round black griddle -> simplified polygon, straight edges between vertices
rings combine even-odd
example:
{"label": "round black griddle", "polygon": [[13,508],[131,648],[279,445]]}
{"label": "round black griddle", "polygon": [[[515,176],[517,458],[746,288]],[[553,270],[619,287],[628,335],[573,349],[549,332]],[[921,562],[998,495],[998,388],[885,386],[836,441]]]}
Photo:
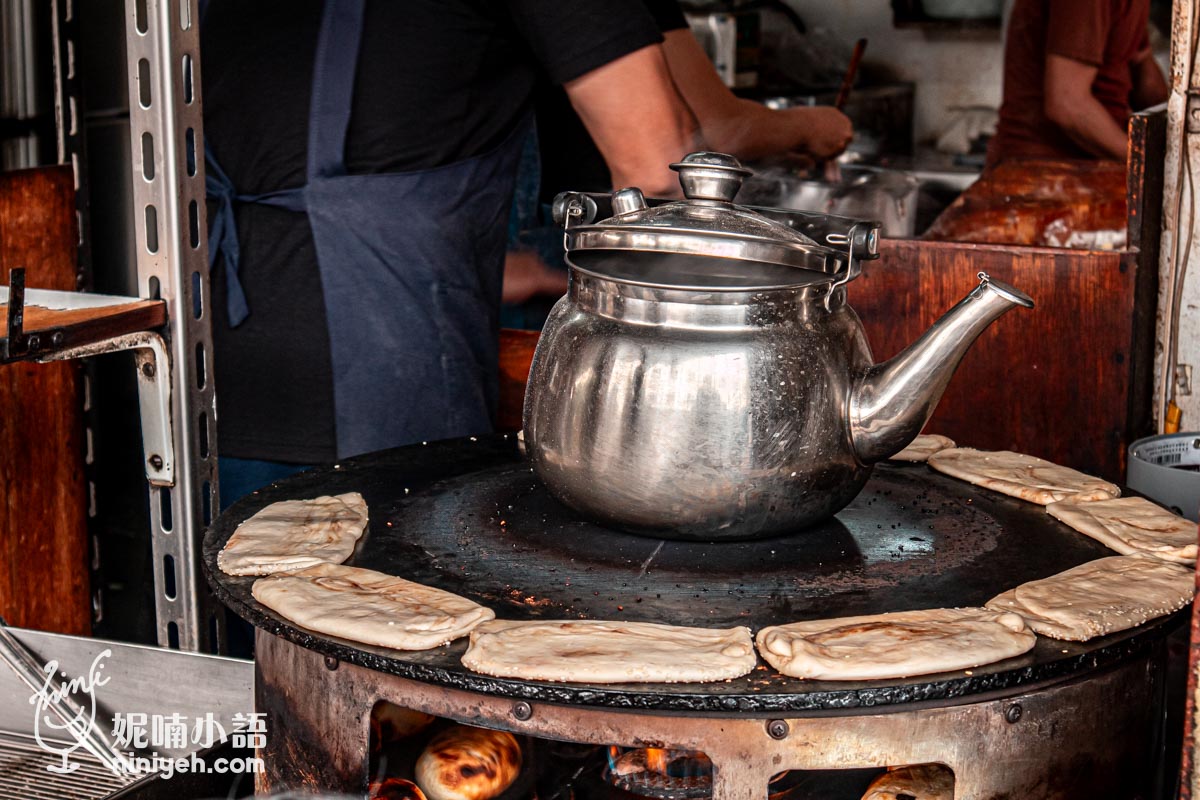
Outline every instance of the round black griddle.
{"label": "round black griddle", "polygon": [[610,530],[589,522],[551,497],[518,454],[514,436],[496,436],[398,448],[289,478],[241,500],[213,523],[204,540],[204,567],[219,598],[256,626],[318,652],[372,669],[442,685],[522,699],[636,709],[755,713],[831,710],[955,699],[1017,690],[1113,664],[1152,645],[1173,629],[1179,615],[1081,645],[1044,638],[1025,656],[970,670],[887,682],[816,682],[787,678],[762,665],[746,678],[710,684],[616,685],[556,684],[493,678],[469,672],[459,663],[466,641],[429,651],[411,653],[366,646],[311,633],[278,617],[251,597],[252,578],[234,578],[218,571],[215,557],[239,523],[269,503],[358,490],[370,505],[370,527],[348,564],[377,570],[458,593],[492,608],[501,619],[584,618],[657,622],[708,627],[746,625],[753,629],[795,621],[926,608],[980,605],[1011,587],[1114,553],[1051,518],[1042,507],[977,488],[917,464],[881,464],[860,496],[832,520],[787,536],[751,542],[711,544],[667,541]]}

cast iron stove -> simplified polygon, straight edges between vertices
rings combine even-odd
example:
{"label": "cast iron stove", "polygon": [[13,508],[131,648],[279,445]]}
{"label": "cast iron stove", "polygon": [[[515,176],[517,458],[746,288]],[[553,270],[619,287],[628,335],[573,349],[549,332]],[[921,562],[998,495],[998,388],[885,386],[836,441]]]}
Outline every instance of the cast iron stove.
{"label": "cast iron stove", "polygon": [[314,634],[281,619],[251,598],[252,579],[227,576],[216,568],[216,555],[239,523],[272,502],[359,490],[370,505],[370,528],[349,563],[450,590],[489,606],[503,619],[585,618],[635,620],[683,625],[760,627],[803,619],[982,604],[1003,590],[1112,553],[1055,521],[1042,507],[981,490],[920,465],[882,464],[859,497],[835,519],[791,535],[761,541],[714,544],[666,541],[608,530],[588,522],[550,497],[518,453],[515,436],[500,435],[399,448],[298,475],[241,500],[215,522],[204,540],[204,566],[219,598],[258,628],[256,702],[270,722],[261,790],[305,787],[354,793],[367,791],[370,712],[382,700],[462,722],[560,741],[703,752],[713,763],[712,794],[716,800],[767,798],[769,781],[778,773],[941,762],[954,770],[956,798],[1140,797],[1147,793],[1159,741],[1164,637],[1180,623],[1179,615],[1083,644],[1045,639],[1024,656],[975,669],[894,681],[830,682],[790,680],[761,665],[746,678],[710,684],[620,685],[559,684],[494,678],[469,672],[459,663],[465,640],[428,652],[404,653]]}

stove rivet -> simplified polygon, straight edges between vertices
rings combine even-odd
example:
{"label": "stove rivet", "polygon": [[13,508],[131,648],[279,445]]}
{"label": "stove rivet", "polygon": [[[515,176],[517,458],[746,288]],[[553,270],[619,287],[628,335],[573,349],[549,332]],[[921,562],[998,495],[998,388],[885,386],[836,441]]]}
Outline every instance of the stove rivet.
{"label": "stove rivet", "polygon": [[1005,716],[1006,721],[1010,723],[1015,723],[1019,721],[1023,714],[1023,710],[1021,704],[1013,704],[1006,709]]}
{"label": "stove rivet", "polygon": [[337,670],[339,665],[339,661],[337,658],[330,656],[326,656],[324,659],[324,663],[327,669],[331,671]]}
{"label": "stove rivet", "polygon": [[520,721],[528,721],[532,716],[533,712],[532,707],[526,702],[522,701],[515,704],[512,709],[512,713],[515,718]]}
{"label": "stove rivet", "polygon": [[790,732],[790,726],[785,720],[772,720],[767,723],[767,731],[770,737],[777,740],[781,740],[787,737]]}

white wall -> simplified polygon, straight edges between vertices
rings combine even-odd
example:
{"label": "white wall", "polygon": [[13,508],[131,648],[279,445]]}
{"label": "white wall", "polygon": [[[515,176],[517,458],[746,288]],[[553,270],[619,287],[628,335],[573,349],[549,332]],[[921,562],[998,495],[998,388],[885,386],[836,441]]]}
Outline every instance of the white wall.
{"label": "white wall", "polygon": [[916,83],[915,134],[918,143],[936,138],[948,122],[947,108],[953,106],[987,106],[999,109],[1002,89],[1003,48],[1000,30],[931,30],[893,27],[890,0],[788,0],[809,26],[827,28],[850,44],[862,36],[870,39],[863,64],[874,72],[885,72],[895,79]]}

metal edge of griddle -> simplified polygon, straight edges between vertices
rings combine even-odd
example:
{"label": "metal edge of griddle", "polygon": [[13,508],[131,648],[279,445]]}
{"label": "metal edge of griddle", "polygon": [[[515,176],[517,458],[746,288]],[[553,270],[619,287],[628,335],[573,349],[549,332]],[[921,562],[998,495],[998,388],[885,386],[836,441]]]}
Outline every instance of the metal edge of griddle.
{"label": "metal edge of griddle", "polygon": [[[314,633],[291,623],[257,603],[249,592],[254,579],[227,576],[218,569],[215,558],[239,522],[270,503],[285,498],[276,494],[318,483],[324,469],[281,480],[237,502],[215,520],[205,534],[202,567],[218,599],[248,622],[276,636],[340,662],[435,685],[518,700],[634,711],[750,716],[786,713],[807,715],[854,714],[870,708],[875,713],[977,701],[1023,693],[1105,669],[1151,649],[1184,622],[1186,608],[1130,630],[1093,640],[1088,649],[1045,662],[994,671],[1003,661],[970,670],[930,675],[926,679],[899,683],[859,682],[844,689],[829,689],[829,681],[806,691],[798,678],[796,692],[710,692],[702,687],[720,684],[579,684],[496,678],[471,672],[457,663],[466,646],[462,640],[446,646],[445,655],[454,665],[430,665],[403,659],[402,651],[360,647],[351,642]],[[515,435],[497,435],[423,444],[348,459],[331,468],[345,484],[357,472],[375,469],[401,454],[425,453],[420,478],[412,480],[410,488],[418,488],[469,470],[462,469],[462,452],[495,461],[514,458],[518,450]]]}

